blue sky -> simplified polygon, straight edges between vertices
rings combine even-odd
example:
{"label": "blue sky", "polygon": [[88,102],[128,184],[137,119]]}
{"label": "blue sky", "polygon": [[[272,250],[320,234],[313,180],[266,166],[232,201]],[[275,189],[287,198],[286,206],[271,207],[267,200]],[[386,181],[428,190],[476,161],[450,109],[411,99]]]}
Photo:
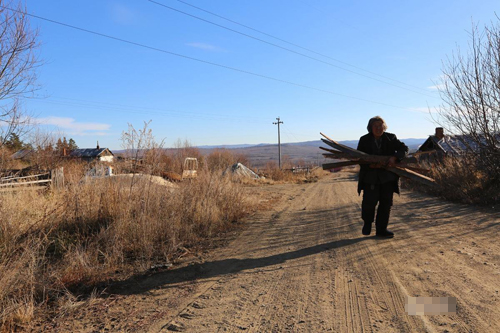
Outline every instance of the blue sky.
{"label": "blue sky", "polygon": [[194,145],[273,143],[277,141],[276,117],[283,119],[281,142],[318,140],[322,131],[336,140],[353,140],[366,133],[366,123],[371,116],[380,115],[388,122],[389,130],[402,138],[424,138],[436,128],[427,110],[441,103],[435,87],[439,82],[443,60],[459,47],[466,50],[472,22],[483,26],[492,22],[499,7],[498,1],[361,1],[291,0],[185,0],[191,4],[317,53],[305,50],[216,17],[176,0],[154,0],[160,3],[302,54],[296,54],[193,18],[146,0],[54,0],[50,1],[26,0],[29,13],[150,47],[272,78],[268,79],[105,38],[34,18],[30,22],[40,33],[40,57],[44,64],[39,70],[37,98],[24,101],[24,107],[49,129],[74,138],[80,147],[93,147],[97,139],[102,147],[121,148],[120,138],[128,123],[139,129],[148,120],[157,140],[164,140],[167,148],[179,139],[187,139]]}

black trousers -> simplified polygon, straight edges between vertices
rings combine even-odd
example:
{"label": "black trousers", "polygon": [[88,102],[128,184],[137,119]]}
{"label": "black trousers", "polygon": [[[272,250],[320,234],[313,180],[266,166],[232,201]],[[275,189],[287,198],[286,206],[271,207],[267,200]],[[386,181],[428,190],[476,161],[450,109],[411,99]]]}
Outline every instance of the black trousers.
{"label": "black trousers", "polygon": [[375,218],[375,210],[378,202],[378,206],[376,218],[376,233],[384,232],[387,228],[389,220],[391,208],[393,204],[393,195],[396,184],[393,182],[388,182],[383,184],[377,184],[373,185],[365,183],[363,187],[362,216],[362,218],[365,224],[372,224]]}

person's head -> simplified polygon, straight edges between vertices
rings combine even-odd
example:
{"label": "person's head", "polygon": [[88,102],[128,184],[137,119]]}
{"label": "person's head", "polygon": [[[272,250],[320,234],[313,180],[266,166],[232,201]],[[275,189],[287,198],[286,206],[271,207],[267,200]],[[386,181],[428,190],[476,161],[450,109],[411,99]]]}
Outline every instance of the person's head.
{"label": "person's head", "polygon": [[387,126],[384,120],[379,116],[375,116],[370,119],[367,128],[368,132],[373,134],[377,138],[381,136],[386,131],[387,127]]}

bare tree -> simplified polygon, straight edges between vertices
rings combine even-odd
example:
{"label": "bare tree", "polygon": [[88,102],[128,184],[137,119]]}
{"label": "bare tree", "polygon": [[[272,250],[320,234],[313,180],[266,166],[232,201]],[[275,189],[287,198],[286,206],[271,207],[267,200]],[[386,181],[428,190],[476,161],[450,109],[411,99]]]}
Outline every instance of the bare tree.
{"label": "bare tree", "polygon": [[37,55],[38,45],[37,41],[38,33],[30,27],[28,16],[25,14],[26,10],[20,2],[15,7],[14,1],[10,0],[0,0],[0,145],[13,133],[19,133],[29,120],[20,107],[20,99],[31,96],[36,89],[35,81],[37,77],[36,70],[39,64]]}
{"label": "bare tree", "polygon": [[55,149],[56,145],[56,134],[46,131],[45,131],[40,128],[37,128],[29,133],[29,142],[33,149],[33,153],[30,155],[31,165],[33,168],[39,171],[45,171],[53,169],[59,165],[61,161],[61,157],[60,156]]}
{"label": "bare tree", "polygon": [[137,130],[130,124],[128,124],[128,130],[122,132],[122,138],[121,136],[122,146],[125,150],[125,157],[132,162],[131,168],[134,173],[138,171],[139,165],[139,161],[143,162],[141,171],[151,174],[157,174],[159,161],[163,152],[164,141],[157,142],[149,126],[151,121],[145,122],[142,129]]}
{"label": "bare tree", "polygon": [[468,148],[478,154],[478,162],[490,176],[500,178],[500,42],[500,20],[481,31],[474,25],[470,37],[469,50],[465,55],[459,50],[443,64],[443,83],[440,87],[440,94],[444,103],[438,111],[440,117],[439,121],[449,132],[470,137],[471,141],[464,141]]}

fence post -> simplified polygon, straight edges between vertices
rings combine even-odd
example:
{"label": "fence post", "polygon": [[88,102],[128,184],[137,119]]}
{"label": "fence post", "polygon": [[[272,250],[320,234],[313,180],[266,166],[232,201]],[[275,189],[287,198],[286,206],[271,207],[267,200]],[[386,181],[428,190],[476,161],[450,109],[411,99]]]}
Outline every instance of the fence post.
{"label": "fence post", "polygon": [[51,172],[52,187],[53,189],[57,188],[58,189],[64,187],[64,169],[63,167],[59,167],[61,168],[53,169]]}

